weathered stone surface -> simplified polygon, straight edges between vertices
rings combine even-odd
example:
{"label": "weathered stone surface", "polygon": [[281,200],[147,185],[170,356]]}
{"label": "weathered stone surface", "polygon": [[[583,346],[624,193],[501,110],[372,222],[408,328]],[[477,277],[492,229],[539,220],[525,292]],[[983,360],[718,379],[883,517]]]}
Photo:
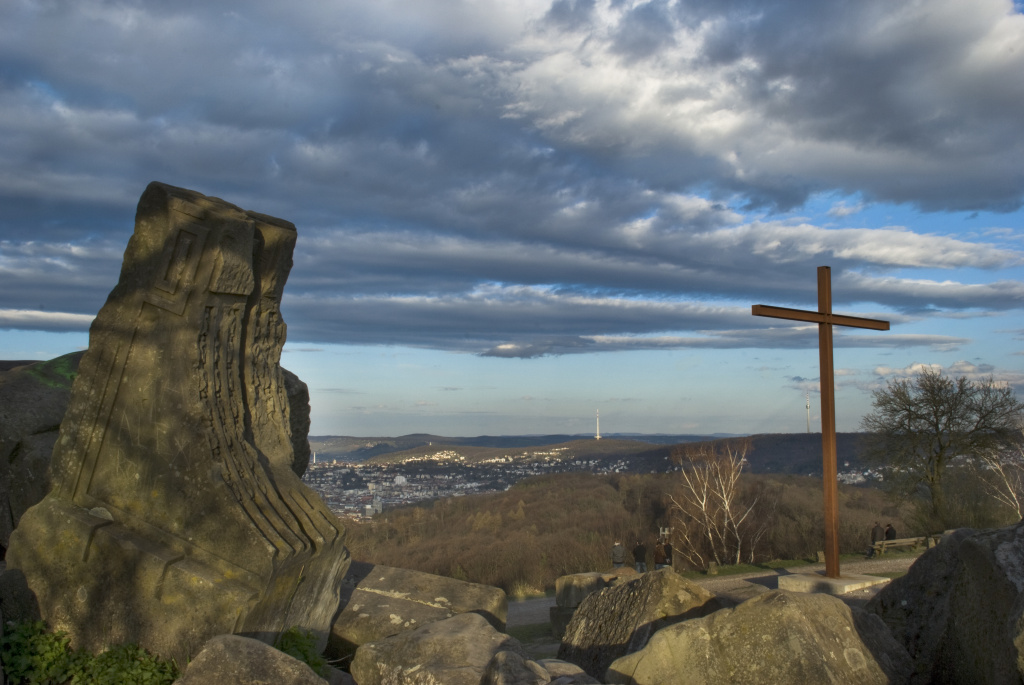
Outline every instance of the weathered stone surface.
{"label": "weathered stone surface", "polygon": [[613,660],[642,648],[656,631],[675,622],[703,616],[721,607],[712,594],[678,575],[670,567],[645,574],[615,587],[607,588],[588,596],[578,608],[565,631],[557,658],[577,664],[591,676],[600,679]]}
{"label": "weathered stone surface", "polygon": [[556,579],[556,606],[570,608],[578,607],[587,596],[608,587],[612,587],[626,581],[634,579],[639,575],[634,569],[625,567],[609,572],[592,572],[573,574],[562,576]]}
{"label": "weathered stone surface", "polygon": [[366,643],[359,647],[352,662],[350,671],[357,685],[480,685],[484,671],[494,655],[501,651],[508,651],[526,657],[522,647],[514,638],[498,632],[479,614],[465,613],[410,631],[401,633],[377,642]]}
{"label": "weathered stone surface", "polygon": [[868,604],[867,609],[882,617],[915,660],[915,683],[1022,683],[1024,646],[1024,526],[1023,522],[1006,528],[985,531],[959,530],[945,537],[941,543],[921,556],[904,577],[897,579],[883,590]]}
{"label": "weathered stone surface", "polygon": [[311,450],[308,439],[310,424],[310,411],[308,386],[295,374],[282,367],[284,386],[289,408],[289,429],[293,452],[293,458],[291,466],[294,473],[301,478],[307,470],[311,454]]}
{"label": "weathered stone surface", "polygon": [[11,537],[7,566],[23,571],[47,621],[70,635],[74,644],[96,650],[116,642],[138,642],[154,652],[184,663],[213,635],[235,632],[268,639],[292,624],[316,633],[324,647],[348,561],[341,526],[319,498],[295,476],[288,403],[279,361],[286,330],[278,309],[296,237],[293,225],[186,190],[155,183],[143,193],[119,281],[91,327],[89,349],[82,358],[52,460],[52,472],[59,475],[49,496],[26,513]]}
{"label": "weathered stone surface", "polygon": [[485,669],[479,685],[547,685],[551,679],[549,673],[535,661],[529,660],[520,654],[509,651],[501,651],[495,654]]}
{"label": "weathered stone surface", "polygon": [[637,685],[664,685],[672,682],[693,685],[734,683],[775,685],[779,683],[830,683],[856,685],[906,683],[912,670],[911,658],[878,618],[859,609],[852,609],[834,596],[771,590],[732,609],[724,609],[703,618],[678,623],[660,630],[643,649],[615,660],[604,677],[604,682]]}
{"label": "weathered stone surface", "polygon": [[187,666],[175,685],[324,685],[327,681],[319,676],[306,664],[258,640],[236,635],[222,635],[210,639],[195,658]]}
{"label": "weathered stone surface", "polygon": [[615,586],[638,577],[639,573],[629,566],[607,572],[591,572],[567,575],[556,578],[556,606],[549,608],[549,618],[552,628],[552,635],[557,639],[561,640],[577,608],[587,596],[607,587]]}
{"label": "weathered stone surface", "polygon": [[77,352],[45,362],[32,362],[0,373],[0,544],[6,549],[11,534],[25,511],[43,499],[50,487],[49,467],[51,454],[71,393],[71,384],[83,353]]}
{"label": "weathered stone surface", "polygon": [[486,618],[496,630],[504,631],[507,614],[507,597],[501,589],[411,570],[375,565],[363,562],[353,562],[342,584],[341,597],[341,610],[332,625],[327,654],[330,659],[343,659],[353,654],[358,646],[445,619],[461,613],[474,612]]}
{"label": "weathered stone surface", "polygon": [[557,659],[542,659],[537,662],[548,672],[552,680],[565,679],[558,682],[567,684],[570,682],[574,684],[584,685],[588,684],[599,683],[598,681],[587,674],[578,666],[569,662]]}

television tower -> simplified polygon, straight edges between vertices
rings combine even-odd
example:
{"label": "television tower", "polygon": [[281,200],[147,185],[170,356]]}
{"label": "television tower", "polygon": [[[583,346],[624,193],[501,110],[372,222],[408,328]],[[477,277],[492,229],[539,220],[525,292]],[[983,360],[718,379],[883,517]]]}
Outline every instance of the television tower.
{"label": "television tower", "polygon": [[810,410],[809,397],[809,390],[805,394],[805,398],[807,417],[807,431],[808,435],[811,432],[810,427],[810,413],[809,408]]}
{"label": "television tower", "polygon": [[601,437],[600,432],[600,427],[599,410],[596,410],[596,432],[595,439],[600,441]]}

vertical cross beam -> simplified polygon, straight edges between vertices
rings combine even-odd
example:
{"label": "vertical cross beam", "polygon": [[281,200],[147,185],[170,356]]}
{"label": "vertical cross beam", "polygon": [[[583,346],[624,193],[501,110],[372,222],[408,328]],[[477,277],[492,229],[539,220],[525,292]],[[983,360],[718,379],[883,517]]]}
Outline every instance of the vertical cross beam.
{"label": "vertical cross beam", "polygon": [[832,300],[830,267],[822,266],[817,269],[818,287],[818,312],[761,305],[752,305],[752,315],[816,323],[819,330],[819,349],[824,503],[826,577],[839,579],[837,463],[835,426],[835,411],[832,325],[836,325],[877,330],[889,330],[889,322],[880,320],[832,314]]}
{"label": "vertical cross beam", "polygon": [[827,320],[832,314],[830,267],[819,267],[817,271],[818,301],[818,312],[826,317],[827,321],[818,323],[820,379],[824,507],[826,577],[839,578],[837,457],[835,427],[834,370],[832,324]]}

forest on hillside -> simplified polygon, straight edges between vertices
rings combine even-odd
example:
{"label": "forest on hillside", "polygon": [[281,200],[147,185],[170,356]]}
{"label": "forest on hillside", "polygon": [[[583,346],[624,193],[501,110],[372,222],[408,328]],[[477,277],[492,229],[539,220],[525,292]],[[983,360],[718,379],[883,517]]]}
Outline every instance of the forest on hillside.
{"label": "forest on hillside", "polygon": [[[617,539],[629,548],[639,537],[651,549],[660,527],[679,528],[681,522],[673,514],[672,494],[679,486],[678,479],[666,474],[610,474],[567,473],[530,478],[501,493],[445,499],[384,512],[367,523],[347,523],[348,546],[356,560],[407,568],[500,587],[514,597],[550,589],[560,575],[610,569],[610,549]],[[813,558],[824,545],[821,480],[802,476],[742,474],[742,491],[770,499],[774,506],[759,515],[770,525],[753,550],[754,560]],[[840,546],[843,553],[865,551],[871,526],[876,521],[893,524],[900,533],[911,533],[904,515],[879,489],[843,485],[840,489]],[[688,566],[683,554],[677,554],[677,567]]]}

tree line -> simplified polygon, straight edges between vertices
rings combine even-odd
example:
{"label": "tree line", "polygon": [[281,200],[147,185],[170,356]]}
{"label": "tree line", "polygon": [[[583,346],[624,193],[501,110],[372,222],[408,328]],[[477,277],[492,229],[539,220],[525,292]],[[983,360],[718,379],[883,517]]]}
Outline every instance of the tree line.
{"label": "tree line", "polygon": [[[504,492],[443,499],[387,511],[364,523],[346,523],[347,543],[354,558],[380,564],[414,569],[502,588],[514,597],[549,590],[560,575],[610,569],[612,543],[620,540],[629,550],[639,538],[651,550],[661,527],[672,527],[677,569],[703,570],[714,556],[692,554],[674,501],[680,501],[681,472],[667,474],[624,474],[596,475],[585,473],[552,474],[527,479]],[[766,525],[752,548],[744,546],[741,561],[813,558],[824,545],[820,478],[741,473],[736,481],[736,502],[773,501],[770,518],[758,509],[755,515]],[[845,552],[865,552],[870,528],[875,520],[890,522],[902,531],[906,525],[899,508],[892,505],[878,488],[840,486],[841,549]],[[719,556],[723,564],[736,558]]]}

